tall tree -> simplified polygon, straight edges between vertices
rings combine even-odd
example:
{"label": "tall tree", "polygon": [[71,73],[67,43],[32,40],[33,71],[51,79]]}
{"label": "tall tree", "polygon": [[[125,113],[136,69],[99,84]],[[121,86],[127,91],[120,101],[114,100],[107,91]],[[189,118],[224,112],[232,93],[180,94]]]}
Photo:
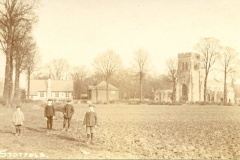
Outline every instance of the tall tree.
{"label": "tall tree", "polygon": [[81,95],[84,91],[84,86],[87,86],[83,84],[85,83],[84,82],[88,75],[88,73],[87,69],[83,66],[77,66],[79,67],[74,67],[71,74],[73,80],[74,86],[74,92],[75,98],[80,99],[81,97]]}
{"label": "tall tree", "polygon": [[228,74],[233,73],[236,68],[237,64],[236,58],[238,54],[237,53],[233,48],[227,47],[223,47],[220,52],[219,59],[219,61],[222,67],[224,75],[224,94],[223,101],[226,106],[227,102],[227,78]]}
{"label": "tall tree", "polygon": [[178,79],[178,65],[177,61],[178,63],[177,59],[173,58],[169,58],[166,63],[168,70],[168,75],[171,80],[172,84],[172,101],[175,102],[176,100],[176,87]]}
{"label": "tall tree", "polygon": [[38,65],[40,62],[40,56],[37,51],[36,48],[36,44],[32,41],[30,41],[27,52],[28,53],[26,58],[25,61],[25,71],[27,75],[27,99],[29,99],[30,89],[30,79],[32,74],[36,69]]}
{"label": "tall tree", "polygon": [[135,59],[134,68],[136,69],[139,76],[140,90],[140,102],[142,102],[142,98],[143,92],[142,94],[143,89],[142,91],[143,87],[142,85],[143,83],[143,79],[145,75],[148,68],[149,62],[149,56],[146,51],[145,51],[141,49],[139,49],[135,54]]}
{"label": "tall tree", "polygon": [[138,90],[138,78],[135,74],[135,72],[130,68],[126,68],[128,69],[122,69],[116,74],[111,78],[111,83],[115,86],[117,86],[120,90],[120,98],[123,99],[128,99],[133,98],[133,99],[137,96]]}
{"label": "tall tree", "polygon": [[70,75],[68,75],[68,73],[70,69],[70,67],[67,60],[63,59],[55,59],[51,61],[47,66],[49,70],[50,73],[49,73],[52,79],[57,80],[64,80],[68,79]]}
{"label": "tall tree", "polygon": [[93,66],[96,68],[97,72],[103,76],[106,81],[106,94],[107,104],[109,101],[109,96],[108,92],[109,88],[109,80],[114,73],[120,69],[121,63],[120,57],[115,53],[111,50],[109,50],[97,56],[94,60]]}
{"label": "tall tree", "polygon": [[204,102],[206,102],[207,94],[207,82],[209,74],[213,66],[218,58],[219,52],[220,41],[214,38],[202,38],[199,43],[195,46],[197,50],[200,54],[201,59],[201,63],[202,67],[204,70],[205,77],[204,78]]}
{"label": "tall tree", "polygon": [[19,27],[21,26],[28,23],[32,24],[35,20],[35,16],[33,12],[33,11],[36,6],[36,2],[34,1],[12,0],[4,0],[0,2],[0,9],[1,7],[0,14],[0,36],[1,48],[5,54],[6,56],[5,76],[4,87],[3,96],[7,101],[7,103],[11,101],[12,90],[13,86],[13,65],[14,47],[15,43],[21,40],[23,38],[18,34],[23,32],[24,27]]}

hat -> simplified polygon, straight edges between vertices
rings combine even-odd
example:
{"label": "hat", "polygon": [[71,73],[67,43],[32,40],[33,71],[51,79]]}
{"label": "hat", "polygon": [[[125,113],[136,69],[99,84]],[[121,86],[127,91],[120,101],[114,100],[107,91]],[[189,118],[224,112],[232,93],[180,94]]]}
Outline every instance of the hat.
{"label": "hat", "polygon": [[70,98],[69,100],[68,98],[67,102],[71,102]]}
{"label": "hat", "polygon": [[21,106],[19,105],[17,105],[16,108],[21,108]]}
{"label": "hat", "polygon": [[89,104],[89,107],[96,107],[92,104]]}

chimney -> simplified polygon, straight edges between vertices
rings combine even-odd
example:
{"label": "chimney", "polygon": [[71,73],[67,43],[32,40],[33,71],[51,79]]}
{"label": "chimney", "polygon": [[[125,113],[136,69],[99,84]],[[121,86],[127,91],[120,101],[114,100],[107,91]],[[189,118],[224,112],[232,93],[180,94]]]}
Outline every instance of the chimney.
{"label": "chimney", "polygon": [[51,91],[51,76],[49,74],[49,77],[47,81],[47,99],[52,98]]}

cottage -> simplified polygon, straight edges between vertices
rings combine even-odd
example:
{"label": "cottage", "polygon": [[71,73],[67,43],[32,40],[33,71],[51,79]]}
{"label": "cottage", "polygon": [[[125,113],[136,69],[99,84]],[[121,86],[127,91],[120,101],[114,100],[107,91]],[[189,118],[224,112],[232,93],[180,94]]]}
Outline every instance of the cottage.
{"label": "cottage", "polygon": [[49,98],[51,98],[55,100],[64,100],[71,99],[74,97],[72,96],[73,90],[73,81],[69,80],[51,80],[50,78],[47,80],[30,80],[30,88],[29,99],[36,100],[45,100]]}
{"label": "cottage", "polygon": [[[90,99],[93,103],[100,102],[105,102],[107,101],[106,94],[106,85],[107,85],[105,81],[103,81],[98,84],[94,86],[89,86],[88,91],[88,95],[89,101]],[[108,89],[108,93],[109,101],[112,101],[119,100],[119,92],[120,90],[114,86],[110,84],[109,83]]]}

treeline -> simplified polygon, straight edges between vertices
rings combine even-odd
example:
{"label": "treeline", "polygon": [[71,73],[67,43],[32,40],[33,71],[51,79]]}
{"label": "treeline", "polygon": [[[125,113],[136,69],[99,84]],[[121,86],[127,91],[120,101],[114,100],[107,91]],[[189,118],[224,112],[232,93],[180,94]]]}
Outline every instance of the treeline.
{"label": "treeline", "polygon": [[[179,66],[176,52],[176,57],[167,59],[165,65],[167,69],[165,73],[158,75],[148,74],[152,69],[150,66],[150,57],[146,50],[140,49],[134,53],[133,65],[129,68],[124,68],[120,56],[112,50],[101,53],[94,59],[92,64],[94,68],[93,72],[89,71],[85,66],[81,65],[73,67],[64,59],[55,59],[48,64],[40,66],[39,63],[40,57],[37,50],[37,46],[32,34],[33,26],[37,21],[37,16],[34,12],[38,4],[35,0],[24,1],[20,0],[5,0],[0,2],[0,47],[5,55],[6,59],[5,76],[4,83],[3,98],[9,103],[13,98],[19,98],[19,83],[21,74],[24,73],[27,75],[28,83],[26,97],[29,97],[30,81],[30,77],[37,79],[47,79],[50,75],[52,79],[72,79],[74,82],[74,94],[76,98],[80,98],[80,95],[86,93],[88,85],[95,85],[104,79],[107,83],[106,91],[107,103],[108,101],[108,87],[110,82],[121,90],[120,95],[122,99],[130,99],[139,98],[141,102],[145,98],[153,98],[154,91],[161,89],[172,89],[172,101],[176,101],[176,88],[179,78]],[[204,87],[204,101],[206,101],[208,83],[208,78],[212,71],[215,70],[222,74],[223,82],[224,103],[227,103],[227,82],[231,81],[232,87],[239,76],[238,71],[239,66],[238,53],[235,49],[227,46],[223,46],[220,41],[214,38],[203,38],[195,45],[195,50],[199,55],[199,67],[204,73],[203,79]]]}
{"label": "treeline", "polygon": [[33,25],[37,21],[37,17],[33,11],[37,6],[36,1],[9,0],[3,0],[0,4],[0,39],[1,49],[5,55],[6,59],[4,84],[3,97],[7,102],[7,103],[11,102],[13,96],[17,98],[19,97],[19,86],[20,76],[23,72],[27,73],[29,79],[32,72],[33,72],[38,60],[37,50],[35,41],[34,41],[32,33]]}

